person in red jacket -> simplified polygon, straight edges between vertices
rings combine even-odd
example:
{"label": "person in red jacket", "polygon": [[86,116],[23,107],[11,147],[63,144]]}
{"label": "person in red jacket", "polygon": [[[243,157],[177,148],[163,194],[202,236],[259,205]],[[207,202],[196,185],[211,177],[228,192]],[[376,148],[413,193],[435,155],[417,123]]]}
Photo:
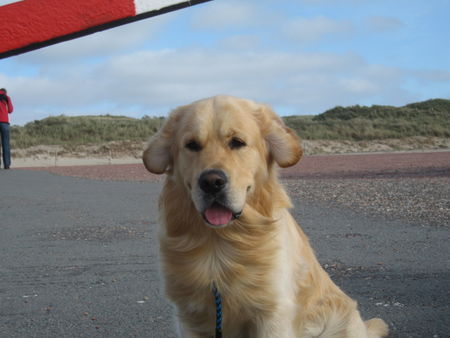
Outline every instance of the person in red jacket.
{"label": "person in red jacket", "polygon": [[0,132],[2,148],[2,155],[3,159],[4,169],[9,169],[11,164],[10,146],[9,135],[9,114],[13,112],[13,105],[11,100],[7,93],[6,89],[2,88],[0,91]]}

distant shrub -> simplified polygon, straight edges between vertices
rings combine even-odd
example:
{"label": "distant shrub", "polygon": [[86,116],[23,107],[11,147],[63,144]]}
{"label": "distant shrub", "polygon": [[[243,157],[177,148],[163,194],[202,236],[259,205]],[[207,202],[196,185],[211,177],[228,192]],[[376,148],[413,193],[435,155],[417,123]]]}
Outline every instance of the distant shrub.
{"label": "distant shrub", "polygon": [[293,116],[285,118],[287,125],[296,130],[303,139],[354,140],[355,141],[394,138],[403,138],[415,136],[450,137],[450,100],[434,99],[423,102],[410,104],[403,107],[381,106],[377,105],[369,107],[364,106],[336,107],[314,117]]}

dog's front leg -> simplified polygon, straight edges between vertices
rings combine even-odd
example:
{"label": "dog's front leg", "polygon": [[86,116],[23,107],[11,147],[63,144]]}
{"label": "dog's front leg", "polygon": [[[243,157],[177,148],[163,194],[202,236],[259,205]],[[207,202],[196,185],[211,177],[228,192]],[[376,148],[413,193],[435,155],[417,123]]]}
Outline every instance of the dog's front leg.
{"label": "dog's front leg", "polygon": [[184,325],[179,321],[177,323],[177,329],[178,335],[176,335],[180,338],[202,338],[202,336],[198,334],[193,332],[190,330]]}
{"label": "dog's front leg", "polygon": [[270,318],[265,318],[258,320],[255,326],[255,334],[251,337],[264,338],[271,338],[276,337],[291,338],[298,337],[293,330],[291,321],[288,318],[277,315]]}

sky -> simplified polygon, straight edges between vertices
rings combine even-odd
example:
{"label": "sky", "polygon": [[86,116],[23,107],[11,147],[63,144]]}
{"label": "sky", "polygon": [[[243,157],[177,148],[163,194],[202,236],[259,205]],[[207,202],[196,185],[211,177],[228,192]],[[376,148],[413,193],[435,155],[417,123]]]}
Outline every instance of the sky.
{"label": "sky", "polygon": [[24,54],[0,60],[0,87],[6,87],[16,107],[10,122],[18,125],[56,115],[123,115],[138,118],[145,116],[166,116],[170,110],[193,101],[218,94],[227,94],[250,99],[271,105],[280,115],[316,115],[336,106],[363,105],[402,105],[434,98],[450,98],[450,0],[215,0]]}

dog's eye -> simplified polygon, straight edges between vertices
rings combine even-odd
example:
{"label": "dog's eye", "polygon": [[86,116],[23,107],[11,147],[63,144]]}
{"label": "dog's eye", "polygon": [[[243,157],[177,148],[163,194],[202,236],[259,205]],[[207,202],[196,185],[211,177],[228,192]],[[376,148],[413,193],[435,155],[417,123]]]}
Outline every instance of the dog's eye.
{"label": "dog's eye", "polygon": [[239,149],[247,145],[246,144],[243,140],[242,140],[238,138],[234,137],[235,138],[232,138],[229,144],[229,147],[232,149]]}
{"label": "dog's eye", "polygon": [[201,145],[195,141],[189,141],[185,146],[186,148],[192,151],[197,152],[201,151],[202,149]]}

